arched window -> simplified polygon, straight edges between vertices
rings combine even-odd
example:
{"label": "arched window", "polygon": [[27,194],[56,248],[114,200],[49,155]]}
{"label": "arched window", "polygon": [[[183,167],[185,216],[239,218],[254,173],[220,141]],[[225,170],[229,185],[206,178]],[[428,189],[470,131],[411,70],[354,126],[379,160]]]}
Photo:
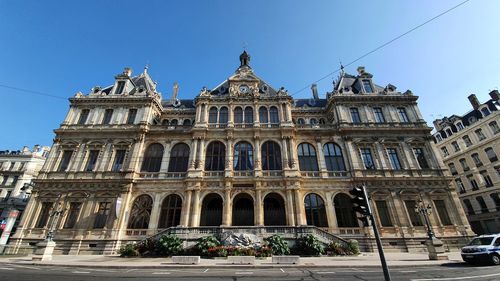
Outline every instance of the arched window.
{"label": "arched window", "polygon": [[307,225],[313,225],[319,227],[328,227],[326,212],[324,201],[320,196],[314,193],[311,193],[306,196],[304,201]]}
{"label": "arched window", "polygon": [[219,194],[211,193],[204,197],[202,204],[201,212],[200,217],[200,226],[219,226],[222,224],[223,206],[223,201]]}
{"label": "arched window", "polygon": [[189,159],[190,149],[188,145],[184,143],[178,143],[173,147],[171,151],[169,163],[168,172],[186,172],[188,168],[188,163]]}
{"label": "arched window", "polygon": [[310,124],[313,125],[317,125],[318,123],[317,119],[313,118],[310,119]]}
{"label": "arched window", "polygon": [[297,120],[297,124],[301,125],[305,124],[305,122],[303,118],[298,118]]}
{"label": "arched window", "polygon": [[274,106],[272,106],[269,111],[270,113],[270,121],[272,124],[276,124],[279,123],[279,118],[278,109]]}
{"label": "arched window", "polygon": [[222,124],[227,124],[228,120],[228,108],[226,107],[221,107],[219,113],[219,123]]}
{"label": "arched window", "polygon": [[247,142],[240,142],[235,145],[234,152],[234,159],[233,164],[234,170],[253,170],[254,165],[253,160],[253,149],[252,145]]}
{"label": "arched window", "polygon": [[153,201],[151,197],[147,195],[142,195],[137,197],[134,202],[132,206],[132,211],[131,209],[128,225],[128,229],[147,229],[149,224],[150,217],[152,209]]}
{"label": "arched window", "polygon": [[346,171],[345,166],[340,146],[334,143],[328,143],[323,146],[323,151],[325,159],[326,165],[328,171]]}
{"label": "arched window", "polygon": [[180,225],[180,221],[182,206],[182,200],[180,196],[175,194],[171,194],[164,199],[162,203],[160,214],[159,228],[166,228]]}
{"label": "arched window", "polygon": [[224,144],[218,141],[215,141],[210,143],[206,149],[205,168],[206,171],[223,171],[225,167],[225,148]]}
{"label": "arched window", "polygon": [[246,107],[244,113],[244,120],[246,124],[250,124],[253,123],[253,108],[251,107]]}
{"label": "arched window", "polygon": [[259,122],[262,123],[268,123],[268,111],[266,107],[262,106],[259,109]]}
{"label": "arched window", "polygon": [[169,120],[168,119],[164,119],[162,122],[162,125],[167,126],[169,126]]}
{"label": "arched window", "polygon": [[191,120],[189,119],[184,119],[183,124],[183,126],[190,126],[191,124]]}
{"label": "arched window", "polygon": [[326,122],[324,118],[320,118],[319,120],[319,124],[322,125],[326,124]]}
{"label": "arched window", "polygon": [[162,145],[158,143],[154,143],[154,144],[149,145],[145,152],[144,157],[144,158],[141,170],[143,172],[159,172],[164,151],[164,149]]}
{"label": "arched window", "polygon": [[177,119],[173,119],[170,124],[172,126],[177,126],[178,124],[178,120]]}
{"label": "arched window", "polygon": [[236,124],[240,124],[243,123],[243,111],[241,107],[236,107],[234,110],[234,121]]}
{"label": "arched window", "polygon": [[263,144],[262,143],[261,152],[262,170],[281,170],[282,168],[282,161],[281,156],[280,147],[276,142],[272,141],[268,141]]}
{"label": "arched window", "polygon": [[217,119],[218,111],[216,107],[211,107],[209,111],[209,118],[208,122],[212,124],[213,124],[217,123]]}
{"label": "arched window", "polygon": [[319,171],[318,166],[315,148],[310,144],[308,143],[301,143],[298,147],[298,149],[299,167],[301,171]]}
{"label": "arched window", "polygon": [[351,197],[345,194],[341,193],[335,196],[334,201],[335,210],[337,219],[337,223],[338,227],[359,227],[356,216],[353,211],[353,206],[351,201]]}

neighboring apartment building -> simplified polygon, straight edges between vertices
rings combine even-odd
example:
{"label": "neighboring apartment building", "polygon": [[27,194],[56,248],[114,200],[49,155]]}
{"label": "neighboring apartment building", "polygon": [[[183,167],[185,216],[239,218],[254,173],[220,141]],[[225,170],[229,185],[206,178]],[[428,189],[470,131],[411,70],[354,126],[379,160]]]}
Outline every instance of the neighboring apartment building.
{"label": "neighboring apartment building", "polygon": [[484,103],[480,103],[475,95],[470,95],[468,98],[472,106],[472,110],[462,116],[454,115],[433,121],[436,131],[434,135],[436,144],[446,165],[454,178],[456,188],[473,231],[477,234],[494,233],[500,233],[500,162],[498,156],[500,152],[500,113],[499,92],[495,90],[490,92],[490,99]]}
{"label": "neighboring apartment building", "polygon": [[[70,109],[56,135],[50,155],[38,179],[20,231],[12,242],[12,252],[32,251],[35,244],[45,238],[52,224],[55,228],[56,253],[114,253],[123,242],[137,241],[168,228],[196,236],[215,233],[223,226],[260,234],[279,233],[286,235],[300,235],[304,225],[309,225],[324,237],[338,236],[359,239],[366,248],[373,242],[372,229],[361,224],[353,211],[349,189],[357,185],[366,184],[386,248],[399,251],[425,250],[422,242],[427,238],[424,220],[414,209],[420,199],[436,210],[429,216],[435,232],[449,246],[459,246],[464,237],[472,234],[455,190],[450,188],[451,180],[438,158],[432,145],[431,128],[424,122],[417,105],[417,97],[409,91],[399,92],[391,83],[384,87],[376,85],[371,74],[360,67],[357,75],[341,74],[326,98],[319,98],[316,87],[312,86],[313,98],[296,100],[283,88],[274,88],[256,75],[249,64],[250,58],[245,51],[240,57],[240,65],[232,76],[210,89],[204,87],[195,99],[181,100],[177,98],[177,84],[171,99],[163,99],[146,69],[137,76],[131,76],[130,68],[116,76],[114,84],[105,88],[95,87],[87,94],[77,93],[70,101]],[[65,210],[62,216],[51,216],[53,209]]]}
{"label": "neighboring apartment building", "polygon": [[31,194],[31,181],[35,178],[42,167],[49,152],[49,147],[41,147],[36,144],[31,152],[25,145],[22,150],[14,151],[0,151],[0,244],[0,253],[2,252],[3,246],[7,243],[10,236],[15,232],[23,212]]}

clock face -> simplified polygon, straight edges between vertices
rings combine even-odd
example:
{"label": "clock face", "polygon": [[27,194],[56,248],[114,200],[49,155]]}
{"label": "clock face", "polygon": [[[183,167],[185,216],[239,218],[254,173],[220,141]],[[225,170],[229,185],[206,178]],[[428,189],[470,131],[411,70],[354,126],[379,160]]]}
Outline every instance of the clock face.
{"label": "clock face", "polygon": [[239,88],[240,92],[243,93],[248,93],[249,89],[250,88],[246,85],[241,85]]}

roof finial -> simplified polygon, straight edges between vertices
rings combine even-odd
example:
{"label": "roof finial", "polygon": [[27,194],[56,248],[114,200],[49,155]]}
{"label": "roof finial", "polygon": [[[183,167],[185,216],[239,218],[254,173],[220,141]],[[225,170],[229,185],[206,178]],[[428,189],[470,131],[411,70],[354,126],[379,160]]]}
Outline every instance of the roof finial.
{"label": "roof finial", "polygon": [[340,66],[341,75],[342,74],[344,74],[344,67],[341,61],[342,60],[339,60]]}
{"label": "roof finial", "polygon": [[246,51],[245,49],[244,52],[240,55],[239,59],[240,57],[240,67],[245,66],[249,67],[249,65],[250,57]]}
{"label": "roof finial", "polygon": [[146,63],[145,67],[144,65],[144,71],[142,72],[147,73],[149,67],[149,63]]}

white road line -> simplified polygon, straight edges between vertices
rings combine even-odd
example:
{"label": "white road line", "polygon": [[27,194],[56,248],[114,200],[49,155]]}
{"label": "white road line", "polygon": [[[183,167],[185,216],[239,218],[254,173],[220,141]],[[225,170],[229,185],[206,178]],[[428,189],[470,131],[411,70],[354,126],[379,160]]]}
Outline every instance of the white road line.
{"label": "white road line", "polygon": [[281,267],[280,270],[284,273],[285,272]]}
{"label": "white road line", "polygon": [[0,267],[0,270],[15,270],[12,268],[8,268]]}
{"label": "white road line", "polygon": [[27,266],[17,265],[10,265],[18,268],[24,268],[29,269],[40,270],[40,268]]}
{"label": "white road line", "polygon": [[251,271],[238,271],[240,272],[235,272],[235,274],[253,274],[253,272]]}
{"label": "white road line", "polygon": [[458,277],[444,278],[440,278],[422,279],[411,279],[411,281],[439,281],[454,280],[471,279],[484,278],[496,276],[500,276],[500,273],[495,273],[493,274],[481,275],[462,277]]}
{"label": "white road line", "polygon": [[167,275],[172,273],[170,272],[154,272],[151,274],[156,275]]}
{"label": "white road line", "polygon": [[137,271],[136,270],[138,269],[130,269],[125,272]]}
{"label": "white road line", "polygon": [[88,274],[91,272],[85,271],[74,271],[71,273],[82,274]]}
{"label": "white road line", "polygon": [[202,272],[205,273],[209,271],[208,267],[207,269],[206,269]]}
{"label": "white road line", "polygon": [[331,272],[325,271],[321,272],[315,272],[318,274],[334,274],[337,272],[329,271]]}
{"label": "white road line", "polygon": [[417,271],[408,270],[406,271],[398,271],[401,273],[416,273]]}

